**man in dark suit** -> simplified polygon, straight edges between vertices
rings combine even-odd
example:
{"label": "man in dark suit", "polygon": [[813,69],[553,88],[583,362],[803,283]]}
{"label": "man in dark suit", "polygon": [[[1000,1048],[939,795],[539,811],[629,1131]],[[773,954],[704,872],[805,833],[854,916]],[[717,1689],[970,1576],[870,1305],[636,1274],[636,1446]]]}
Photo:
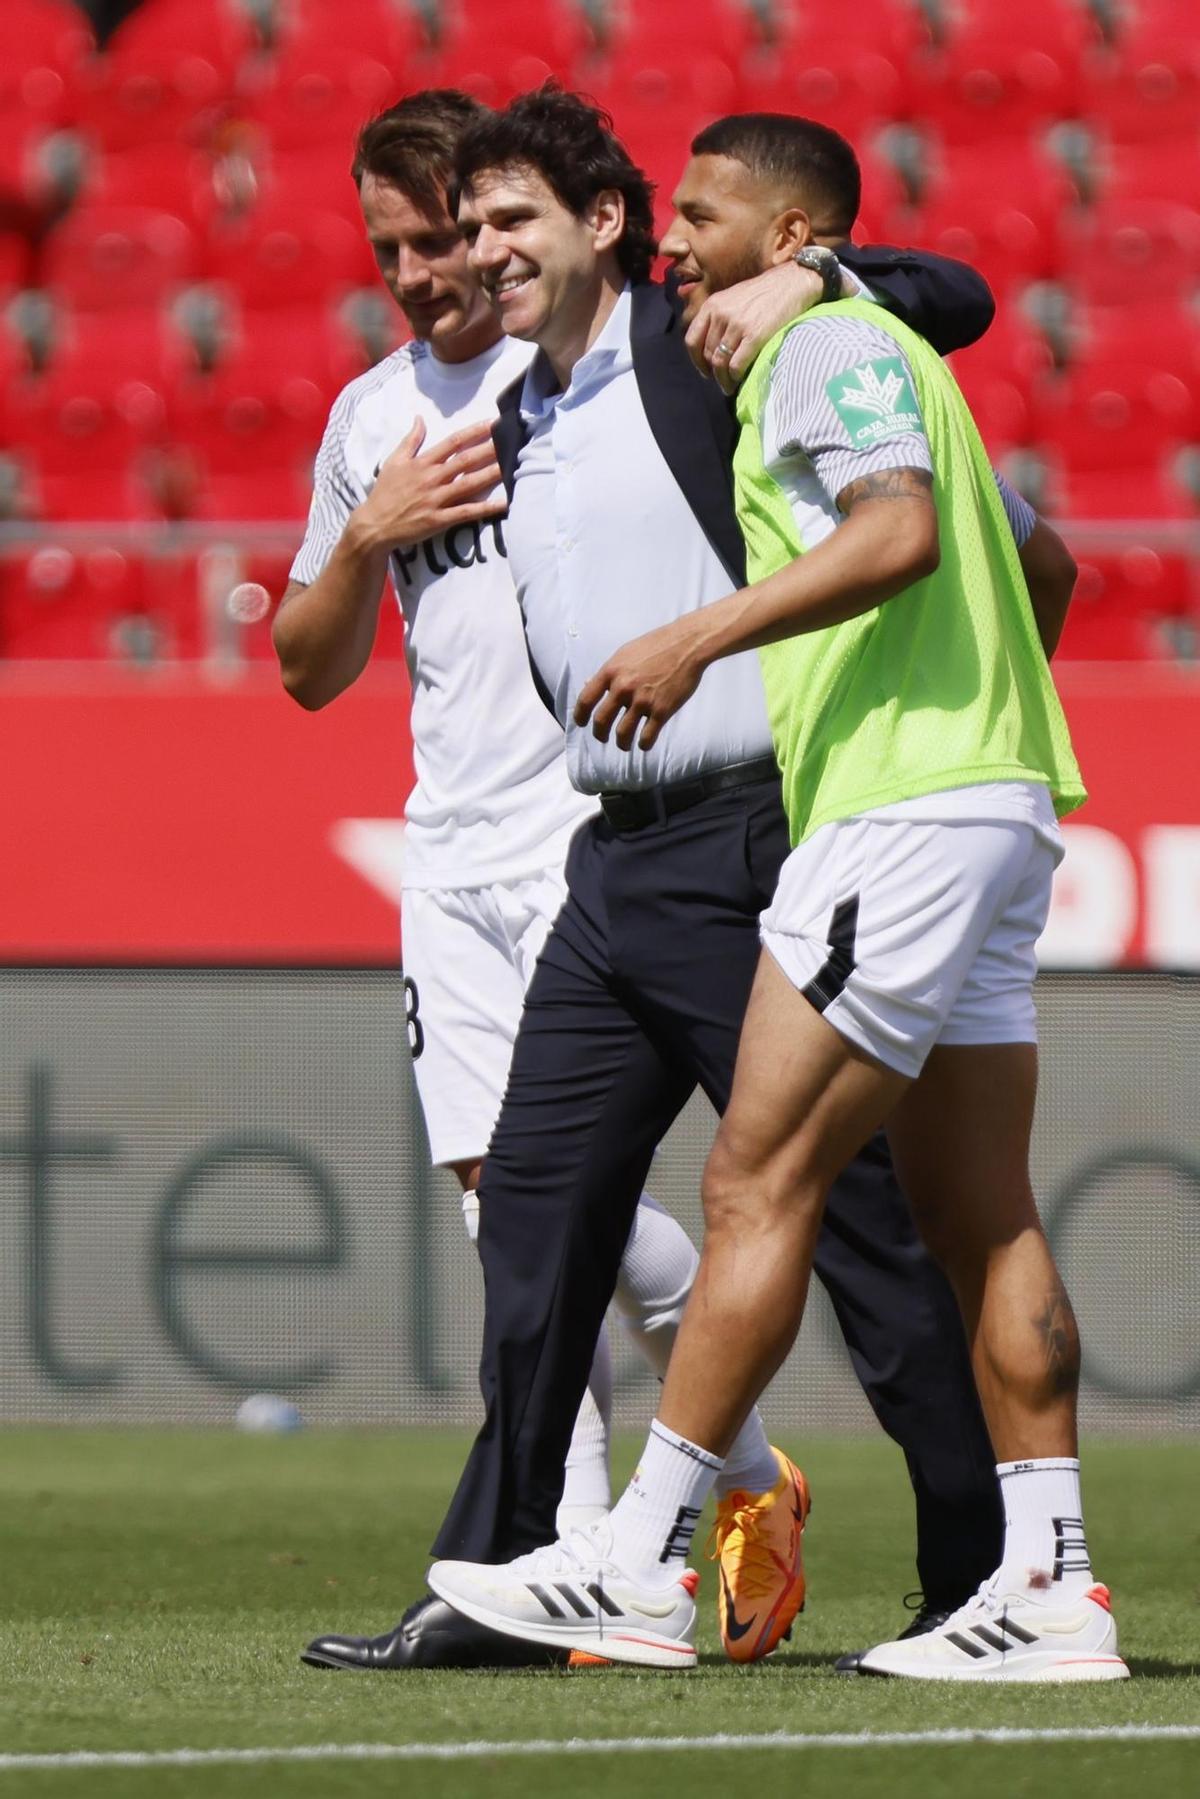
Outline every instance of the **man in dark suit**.
{"label": "man in dark suit", "polygon": [[[435,1545],[435,1555],[499,1562],[551,1541],[567,1439],[652,1152],[697,1084],[723,1110],[758,952],[757,924],[789,846],[756,660],[732,658],[646,757],[612,753],[570,724],[577,688],[621,641],[744,585],[745,565],[729,480],[735,425],[723,393],[694,373],[674,298],[648,278],[654,242],[649,187],[591,106],[546,89],[469,129],[459,150],[460,225],[507,333],[540,345],[528,378],[504,397],[495,440],[513,508],[505,530],[537,685],[567,732],[567,766],[577,787],[601,795],[602,815],[577,833],[567,865],[568,897],[534,974],[481,1190],[481,1248],[487,1297],[481,1382],[488,1414]],[[882,1425],[904,1449],[916,1495],[923,1624],[961,1602],[995,1563],[1001,1521],[993,1466],[952,1294],[921,1247],[880,1139],[845,1172],[830,1203],[816,1260],[858,1375]],[[908,252],[845,250],[841,260],[944,350],[972,340],[990,319],[990,296],[969,271]],[[384,1638],[322,1640],[325,1661],[348,1667],[487,1664],[488,1634],[426,1599]],[[822,272],[777,270],[772,329],[822,294]],[[723,1564],[722,1621],[727,1648],[746,1625],[733,1567]]]}

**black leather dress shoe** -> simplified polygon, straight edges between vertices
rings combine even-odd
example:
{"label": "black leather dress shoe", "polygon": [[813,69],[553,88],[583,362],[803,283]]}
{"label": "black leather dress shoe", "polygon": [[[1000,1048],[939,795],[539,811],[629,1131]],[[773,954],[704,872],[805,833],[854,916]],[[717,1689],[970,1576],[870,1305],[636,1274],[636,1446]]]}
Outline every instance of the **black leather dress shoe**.
{"label": "black leather dress shoe", "polygon": [[437,1597],[428,1594],[411,1606],[391,1631],[375,1637],[322,1636],[313,1640],[301,1654],[301,1661],[316,1668],[355,1671],[390,1671],[427,1668],[516,1668],[566,1665],[569,1651],[526,1643],[503,1635],[467,1619]]}
{"label": "black leather dress shoe", "polygon": [[[922,1605],[909,1625],[893,1640],[906,1640],[925,1634],[941,1626],[952,1613],[949,1609],[941,1610]],[[834,1664],[835,1672],[847,1675],[859,1675],[861,1659],[868,1653],[867,1649],[844,1653]]]}

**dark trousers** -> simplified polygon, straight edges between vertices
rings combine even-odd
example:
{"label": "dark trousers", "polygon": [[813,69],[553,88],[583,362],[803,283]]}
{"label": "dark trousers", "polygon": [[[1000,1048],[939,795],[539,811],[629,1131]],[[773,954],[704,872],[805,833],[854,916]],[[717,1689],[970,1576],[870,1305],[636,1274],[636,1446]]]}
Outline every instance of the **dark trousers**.
{"label": "dark trousers", "polygon": [[[487,1294],[481,1376],[486,1417],[434,1548],[435,1556],[498,1562],[553,1540],[566,1451],[653,1150],[698,1084],[720,1112],[728,1103],[739,1037],[759,953],[757,917],[772,897],[789,842],[777,782],[716,795],[662,824],[620,835],[602,818],[577,832],[567,864],[568,896],[536,967],[517,1039],[504,1104],[487,1156],[481,1188],[480,1250]],[[830,1196],[814,1264],[832,1302],[857,1375],[878,1419],[905,1452],[917,1502],[918,1574],[928,1602],[942,1607],[965,1599],[1000,1561],[1002,1518],[993,1456],[971,1374],[960,1317],[950,1287],[921,1245],[881,1136],[841,1176]]]}

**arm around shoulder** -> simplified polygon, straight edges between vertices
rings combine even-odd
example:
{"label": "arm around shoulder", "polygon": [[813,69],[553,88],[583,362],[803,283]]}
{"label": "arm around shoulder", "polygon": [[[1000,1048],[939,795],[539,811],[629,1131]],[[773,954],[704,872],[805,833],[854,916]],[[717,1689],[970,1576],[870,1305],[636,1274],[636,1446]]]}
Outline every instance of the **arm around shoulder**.
{"label": "arm around shoulder", "polygon": [[985,279],[968,264],[930,252],[881,246],[846,246],[838,248],[839,260],[857,276],[861,277],[880,301],[944,355],[974,343],[985,333],[995,316],[995,300]]}

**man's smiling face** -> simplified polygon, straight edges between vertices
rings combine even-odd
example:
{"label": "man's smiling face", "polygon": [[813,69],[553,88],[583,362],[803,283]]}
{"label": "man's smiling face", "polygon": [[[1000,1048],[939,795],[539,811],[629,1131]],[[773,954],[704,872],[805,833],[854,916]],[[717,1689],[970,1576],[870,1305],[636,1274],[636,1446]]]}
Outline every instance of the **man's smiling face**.
{"label": "man's smiling face", "polygon": [[541,175],[525,164],[480,170],[463,191],[458,206],[458,226],[469,248],[469,263],[508,335],[544,345],[548,334],[591,308],[600,278],[600,256],[591,212],[578,217],[565,205]]}
{"label": "man's smiling face", "polygon": [[671,260],[686,323],[691,321],[709,296],[763,271],[770,263],[771,227],[783,209],[778,193],[758,179],[743,162],[731,157],[705,154],[690,158],[673,197],[674,218],[660,246],[663,254]]}

